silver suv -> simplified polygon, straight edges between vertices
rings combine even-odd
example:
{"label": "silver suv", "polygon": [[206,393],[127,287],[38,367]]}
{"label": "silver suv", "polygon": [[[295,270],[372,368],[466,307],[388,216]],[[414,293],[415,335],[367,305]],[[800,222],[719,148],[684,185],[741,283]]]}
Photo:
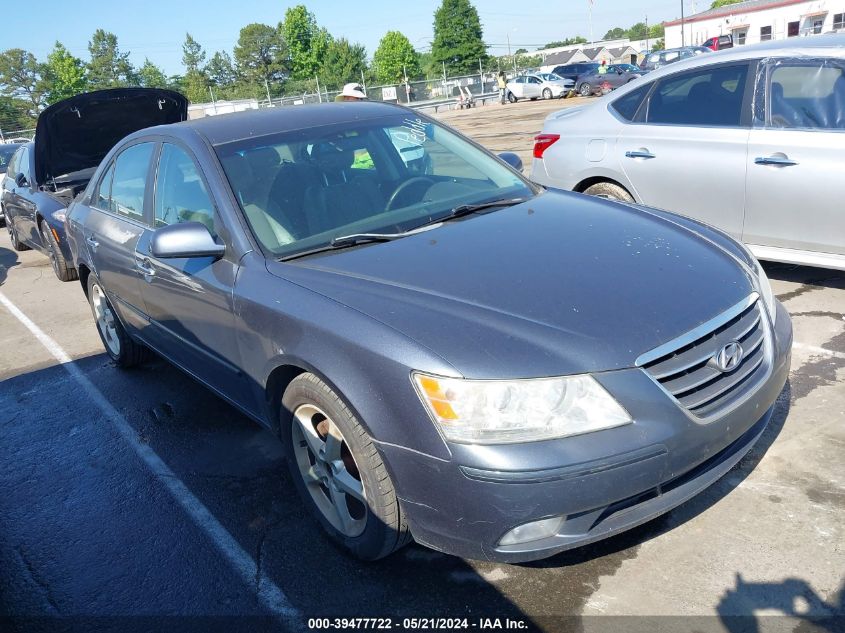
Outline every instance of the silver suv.
{"label": "silver suv", "polygon": [[746,242],[758,258],[845,270],[845,212],[834,191],[845,175],[845,36],[836,34],[736,48],[672,64],[592,104],[550,114],[535,145],[531,177],[540,184],[644,204],[684,214],[713,225]]}

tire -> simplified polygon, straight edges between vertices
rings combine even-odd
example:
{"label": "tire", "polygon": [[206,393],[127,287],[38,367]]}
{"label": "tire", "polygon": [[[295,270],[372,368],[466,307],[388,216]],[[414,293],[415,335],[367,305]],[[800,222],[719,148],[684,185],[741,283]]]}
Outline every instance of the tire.
{"label": "tire", "polygon": [[509,102],[513,104],[518,102],[518,98],[511,92],[509,92],[507,96]]}
{"label": "tire", "polygon": [[549,88],[545,88],[542,93],[543,99],[548,100],[552,98],[552,93],[550,89]]}
{"label": "tire", "polygon": [[[314,374],[304,372],[291,381],[282,398],[281,429],[291,475],[304,502],[333,542],[355,557],[367,561],[383,558],[409,543],[411,535],[389,475],[370,437],[340,396]],[[344,495],[339,488],[355,491]],[[329,440],[340,435],[340,442]]]}
{"label": "tire", "polygon": [[64,282],[71,281],[78,279],[78,275],[76,269],[68,265],[62,253],[57,241],[50,228],[45,221],[42,221],[40,228],[41,233],[44,244],[48,250],[48,255],[50,259],[52,267],[58,279]]}
{"label": "tire", "polygon": [[626,202],[634,202],[633,198],[628,191],[619,185],[609,182],[601,182],[590,186],[583,193],[594,196]]}
{"label": "tire", "polygon": [[583,97],[587,97],[592,95],[593,89],[591,85],[587,82],[583,82],[579,87],[579,94]]}
{"label": "tire", "polygon": [[534,97],[529,99],[532,101],[536,101],[538,98],[536,97]]}
{"label": "tire", "polygon": [[109,357],[121,368],[128,368],[138,365],[149,357],[149,349],[133,340],[127,333],[115,313],[105,291],[93,272],[88,275],[87,286],[87,294],[89,302],[101,340]]}
{"label": "tire", "polygon": [[14,250],[19,252],[22,251],[30,250],[30,247],[19,240],[16,229],[14,227],[13,223],[7,219],[6,222],[7,229],[9,233],[12,246]]}

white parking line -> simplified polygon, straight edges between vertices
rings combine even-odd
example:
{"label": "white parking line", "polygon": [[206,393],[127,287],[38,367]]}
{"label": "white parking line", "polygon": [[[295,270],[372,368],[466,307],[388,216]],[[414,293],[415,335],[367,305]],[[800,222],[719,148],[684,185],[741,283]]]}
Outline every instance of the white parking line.
{"label": "white parking line", "polygon": [[59,344],[44,332],[0,291],[0,301],[7,310],[30,331],[81,387],[159,481],[199,528],[206,534],[246,584],[251,586],[257,582],[259,602],[274,614],[286,619],[295,619],[300,615],[279,587],[260,570],[254,560],[238,543],[203,504],[148,445],[140,442],[133,428],[72,361],[71,357],[63,350]]}
{"label": "white parking line", "polygon": [[792,348],[808,352],[812,354],[826,356],[839,359],[845,359],[845,353],[830,350],[817,346],[815,346],[794,342]]}

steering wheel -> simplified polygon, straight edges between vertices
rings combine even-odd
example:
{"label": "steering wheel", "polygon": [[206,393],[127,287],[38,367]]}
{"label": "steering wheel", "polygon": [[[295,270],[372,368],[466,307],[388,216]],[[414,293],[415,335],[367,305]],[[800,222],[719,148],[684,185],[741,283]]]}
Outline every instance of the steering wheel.
{"label": "steering wheel", "polygon": [[433,180],[429,178],[420,176],[416,176],[409,179],[397,186],[390,196],[384,210],[389,211],[393,210],[394,204],[401,194],[411,187],[424,184],[428,186],[435,184]]}

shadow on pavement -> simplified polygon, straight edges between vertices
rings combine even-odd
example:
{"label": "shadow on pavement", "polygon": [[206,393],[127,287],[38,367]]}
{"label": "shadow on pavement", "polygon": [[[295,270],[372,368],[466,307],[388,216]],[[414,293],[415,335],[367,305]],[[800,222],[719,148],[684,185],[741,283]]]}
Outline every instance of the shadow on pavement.
{"label": "shadow on pavement", "polygon": [[9,269],[19,264],[18,256],[15,251],[5,248],[0,247],[0,286],[4,283],[7,277]]}

